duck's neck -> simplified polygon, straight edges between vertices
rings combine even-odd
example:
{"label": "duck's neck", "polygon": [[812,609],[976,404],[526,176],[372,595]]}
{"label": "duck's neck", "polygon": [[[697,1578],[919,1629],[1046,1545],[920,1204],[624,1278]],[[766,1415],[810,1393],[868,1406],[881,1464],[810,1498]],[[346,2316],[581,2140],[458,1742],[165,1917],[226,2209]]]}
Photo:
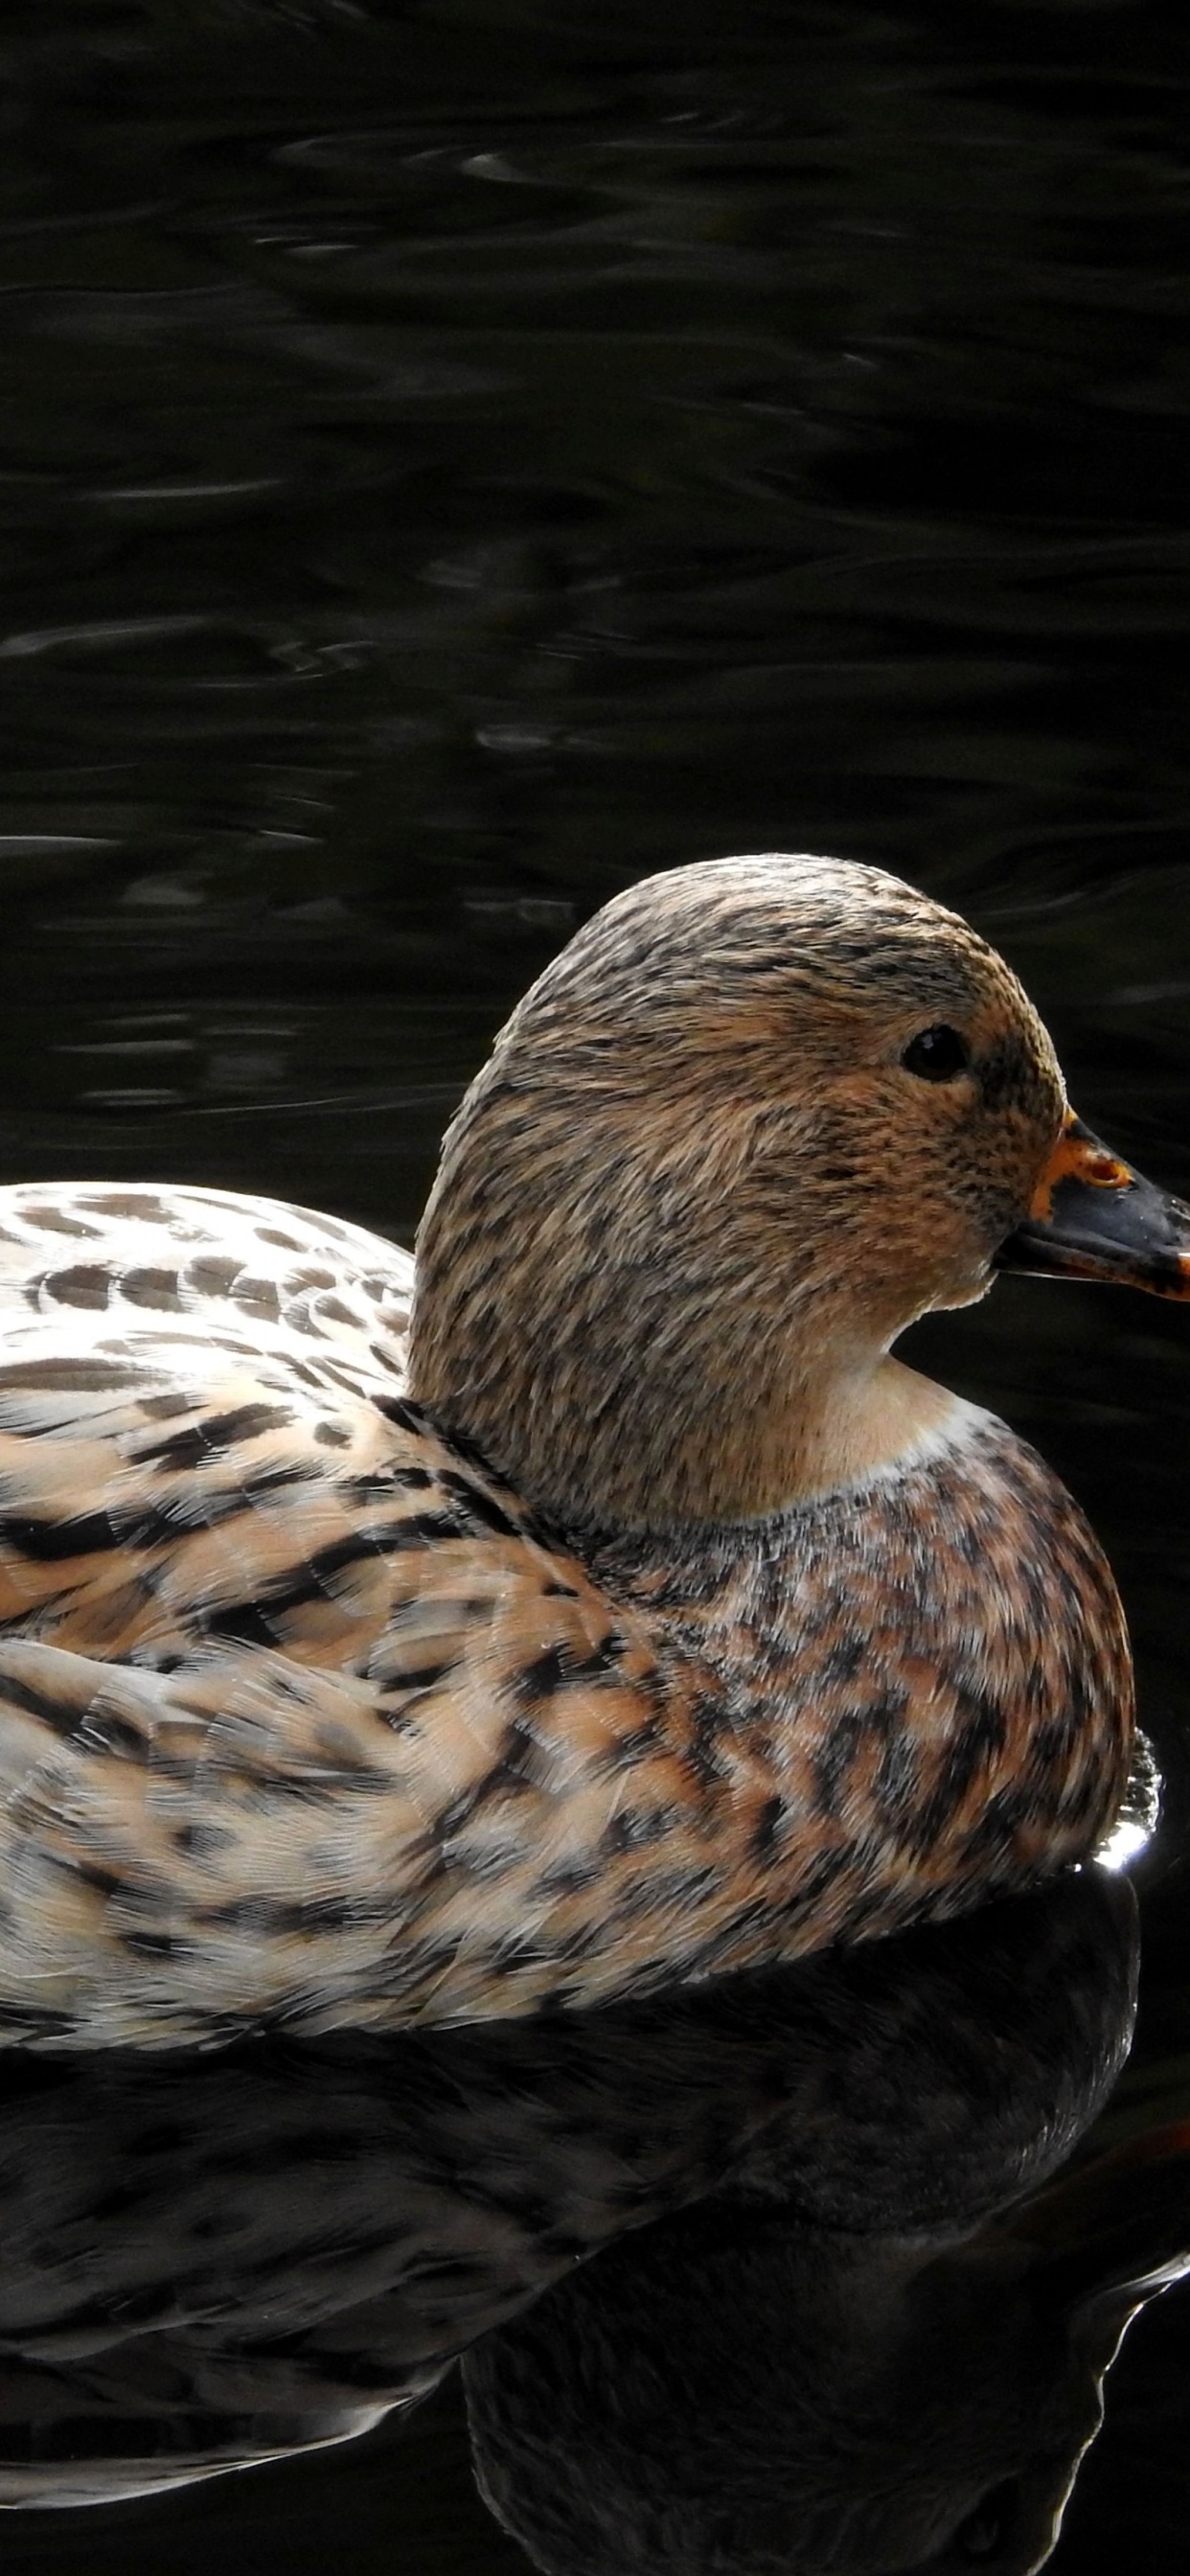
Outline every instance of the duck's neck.
{"label": "duck's neck", "polygon": [[724,1130],[690,1117],[688,1103],[608,1101],[594,1083],[580,1098],[507,1076],[499,1047],[455,1118],[418,1238],[409,1363],[409,1390],[446,1430],[468,1437],[529,1504],[569,1531],[653,1530],[757,1520],[908,1458],[943,1425],[953,1398],[886,1356],[892,1334],[908,1320],[904,1305],[880,1309],[893,1295],[844,1237],[834,1196],[806,1197],[797,1222],[774,1236],[755,1122]]}
{"label": "duck's neck", "polygon": [[869,1367],[814,1381],[801,1380],[796,1399],[774,1424],[772,1440],[760,1443],[755,1467],[741,1459],[742,1473],[724,1475],[725,1497],[733,1506],[723,1517],[755,1519],[907,1467],[943,1435],[962,1407],[952,1393],[890,1356],[882,1355]]}
{"label": "duck's neck", "polygon": [[803,1369],[754,1349],[738,1356],[723,1348],[717,1367],[700,1371],[691,1345],[653,1352],[622,1346],[593,1367],[594,1353],[565,1337],[518,1347],[493,1334],[483,1350],[445,1343],[430,1325],[432,1300],[423,1295],[411,1342],[409,1388],[445,1429],[470,1439],[527,1502],[569,1532],[651,1531],[752,1522],[913,1461],[944,1433],[959,1401],[946,1390],[887,1355],[832,1368],[821,1354]]}

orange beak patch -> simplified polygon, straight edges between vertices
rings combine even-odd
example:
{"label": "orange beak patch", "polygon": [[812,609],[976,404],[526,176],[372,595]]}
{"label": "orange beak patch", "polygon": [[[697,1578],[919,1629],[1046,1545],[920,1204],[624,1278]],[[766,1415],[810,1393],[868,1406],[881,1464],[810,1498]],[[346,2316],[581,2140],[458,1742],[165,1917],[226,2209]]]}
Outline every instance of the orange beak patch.
{"label": "orange beak patch", "polygon": [[1090,1132],[1072,1110],[1067,1109],[1060,1134],[1030,1202],[1029,1216],[1032,1221],[1044,1224],[1052,1221],[1054,1189],[1069,1179],[1093,1188],[1124,1189],[1137,1179],[1130,1166],[1118,1158]]}

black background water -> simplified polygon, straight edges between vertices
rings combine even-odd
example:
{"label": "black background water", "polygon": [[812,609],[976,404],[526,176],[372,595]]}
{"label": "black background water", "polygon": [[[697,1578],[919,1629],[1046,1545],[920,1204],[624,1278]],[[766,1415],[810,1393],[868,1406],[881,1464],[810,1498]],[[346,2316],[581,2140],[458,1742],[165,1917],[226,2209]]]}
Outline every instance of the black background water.
{"label": "black background water", "polygon": [[[515,994],[588,908],[646,869],[731,849],[819,847],[893,866],[965,909],[1011,955],[1055,1031],[1082,1114],[1173,1187],[1190,1188],[1190,741],[1186,720],[1190,603],[1190,33],[1182,11],[1125,0],[900,8],[451,0],[7,0],[0,29],[0,737],[0,1155],[4,1173],[193,1178],[302,1198],[409,1239],[445,1114]],[[1179,2062],[1190,2044],[1181,1863],[1190,1326],[1183,1312],[1123,1296],[1022,1282],[920,1339],[932,1365],[1030,1431],[1088,1504],[1119,1568],[1136,1637],[1145,1715],[1169,1772],[1171,1821],[1150,1888],[1141,2080],[1179,2117]],[[6,2522],[9,2566],[196,2569],[214,2553],[288,2569],[494,2570],[523,2563],[473,2504],[449,2394],[404,2434],[141,2507]],[[1135,2330],[1054,2568],[1180,2570],[1186,2557],[1187,2308],[1176,2293]]]}

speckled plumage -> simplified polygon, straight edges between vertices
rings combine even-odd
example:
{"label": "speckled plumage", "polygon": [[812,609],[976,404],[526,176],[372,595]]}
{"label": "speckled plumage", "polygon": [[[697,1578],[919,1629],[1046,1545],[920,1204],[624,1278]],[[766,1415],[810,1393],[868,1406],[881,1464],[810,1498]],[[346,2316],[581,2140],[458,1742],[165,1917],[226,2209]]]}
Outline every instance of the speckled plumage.
{"label": "speckled plumage", "polygon": [[[752,1149],[688,1245],[672,1223],[642,1286],[650,1310],[661,1282],[695,1356],[674,1437],[691,1474],[687,1418],[706,1418],[707,1509],[641,1517],[591,1481],[603,1449],[544,1328],[526,1379],[535,1321],[521,1274],[553,1211],[543,1192],[511,1233],[507,1192],[486,1234],[477,1208],[501,1179],[492,1094],[542,1084],[556,1015],[596,1055],[601,1096],[632,1103],[638,1167],[649,1110],[636,1076],[622,931],[594,959],[588,1027],[565,958],[544,979],[541,1027],[529,999],[476,1091],[483,1152],[461,1197],[459,1279],[508,1278],[507,1312],[489,1325],[488,1389],[506,1356],[511,1397],[503,1429],[444,1390],[449,1348],[424,1317],[449,1249],[449,1197],[433,1201],[409,1396],[405,1340],[413,1265],[382,1240],[300,1209],[216,1192],[59,1186],[0,1191],[0,2037],[51,2046],[214,2040],[272,2018],[303,2029],[482,2018],[607,1998],[873,1934],[1022,1885],[1088,1851],[1115,1809],[1126,1773],[1131,1714],[1129,1656],[1111,1575],[1069,1495],[1005,1426],[898,1372],[894,1433],[862,1424],[870,1463],[767,1509],[724,1516],[716,1498],[761,1455],[755,1423],[806,1320],[831,1354],[830,1280],[850,1291],[863,1215],[880,1240],[879,1331],[901,1260],[909,1311],[977,1293],[998,1239],[1024,1207],[1061,1115],[1060,1084],[1040,1028],[998,958],[907,889],[872,898],[868,871],[827,870],[828,895],[876,905],[866,970],[854,941],[827,939],[827,1020],[858,982],[871,1017],[912,969],[895,1030],[970,990],[988,1028],[968,1181],[953,1109],[923,1256],[895,1175],[824,1179],[803,1103],[792,1157],[815,1222],[773,1289],[762,1246],[789,1233],[769,1101],[776,969],[732,982],[711,936],[702,975],[717,1008],[744,1011],[738,1062],[718,1028],[711,1069],[723,1117],[743,1099]],[[571,1229],[576,1301],[592,1300],[591,1229],[602,1174],[611,1235],[625,1183],[600,1160],[600,1113],[562,1084],[538,1103],[547,1142],[568,1116],[589,1216]],[[619,1449],[656,1440],[660,1418],[619,1257],[610,1258],[601,1346],[635,1350],[639,1404],[622,1389]],[[671,1044],[694,974],[661,943],[656,969]],[[554,1480],[511,1479],[527,1424],[560,1459]],[[722,1393],[707,1333],[716,1239],[724,1267]],[[655,1102],[659,1165],[673,1181],[678,1089]],[[849,1059],[826,1132],[860,1131]],[[736,1374],[741,1315],[757,1349],[750,1397]],[[731,1264],[736,1219],[747,1242],[751,1308]],[[866,1101],[917,1097],[891,1069]],[[813,941],[791,977],[806,1015]],[[749,1017],[748,982],[763,989],[762,1037]]]}

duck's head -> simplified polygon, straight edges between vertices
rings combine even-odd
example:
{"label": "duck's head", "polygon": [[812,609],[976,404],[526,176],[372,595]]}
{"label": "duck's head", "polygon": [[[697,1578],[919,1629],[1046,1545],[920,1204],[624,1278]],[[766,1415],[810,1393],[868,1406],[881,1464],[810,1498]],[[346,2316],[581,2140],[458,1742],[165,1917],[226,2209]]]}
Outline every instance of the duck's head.
{"label": "duck's head", "polygon": [[513,1014],[451,1127],[419,1240],[410,1384],[448,1427],[471,1436],[530,1499],[569,1522],[626,1527],[751,1517],[896,1461],[938,1430],[953,1399],[885,1358],[892,1340],[921,1313],[979,1299],[1001,1265],[1125,1278],[1170,1294],[1190,1294],[1190,1215],[1142,1183],[1073,1119],[1049,1036],[1005,961],[960,918],[881,870],[828,859],[771,854],[689,866],[643,881],[611,901],[556,958]]}

